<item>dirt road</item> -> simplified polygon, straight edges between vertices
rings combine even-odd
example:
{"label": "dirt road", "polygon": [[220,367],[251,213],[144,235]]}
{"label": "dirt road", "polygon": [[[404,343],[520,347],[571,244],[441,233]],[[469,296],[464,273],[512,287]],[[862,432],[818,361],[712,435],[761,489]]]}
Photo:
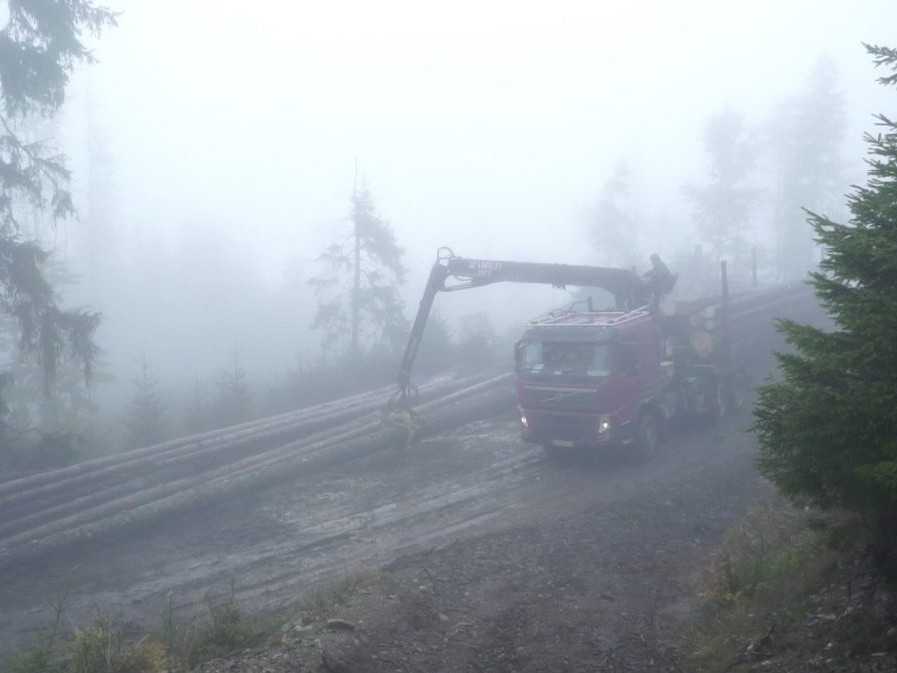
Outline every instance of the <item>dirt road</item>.
{"label": "dirt road", "polygon": [[[385,451],[213,508],[206,508],[126,538],[85,545],[31,565],[7,570],[0,580],[0,635],[3,649],[30,639],[51,620],[53,603],[65,602],[67,620],[82,624],[100,612],[140,623],[157,624],[170,595],[183,615],[202,609],[205,598],[235,589],[239,600],[253,609],[271,609],[295,602],[303,593],[339,576],[391,564],[394,569],[411,566],[424,553],[456,587],[475,586],[477,598],[461,595],[472,615],[497,610],[499,622],[507,621],[541,593],[597,595],[613,619],[600,638],[624,638],[627,624],[650,607],[652,614],[681,608],[689,592],[684,588],[720,535],[764,488],[752,470],[753,443],[743,430],[746,419],[734,420],[716,429],[674,435],[651,463],[637,464],[617,455],[590,460],[547,460],[541,449],[520,442],[515,420],[506,418],[468,425],[452,433],[428,439],[408,451]],[[563,568],[578,569],[564,587],[554,586],[566,576]],[[534,563],[540,569],[533,577],[524,569]],[[507,593],[500,585],[524,581]],[[516,571],[501,565],[514,558]],[[503,600],[488,598],[498,590]]]}

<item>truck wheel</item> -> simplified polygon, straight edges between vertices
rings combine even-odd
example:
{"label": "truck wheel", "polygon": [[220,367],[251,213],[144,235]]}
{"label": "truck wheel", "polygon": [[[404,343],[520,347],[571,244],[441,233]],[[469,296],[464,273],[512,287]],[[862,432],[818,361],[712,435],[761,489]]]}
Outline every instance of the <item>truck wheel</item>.
{"label": "truck wheel", "polygon": [[656,454],[660,441],[660,429],[658,419],[655,413],[649,411],[642,414],[639,420],[636,433],[636,446],[640,457],[647,460]]}

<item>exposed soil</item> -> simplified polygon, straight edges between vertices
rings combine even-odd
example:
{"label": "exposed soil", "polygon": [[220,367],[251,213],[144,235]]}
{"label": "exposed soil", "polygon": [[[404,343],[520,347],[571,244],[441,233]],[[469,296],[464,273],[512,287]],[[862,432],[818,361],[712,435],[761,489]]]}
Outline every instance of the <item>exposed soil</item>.
{"label": "exposed soil", "polygon": [[787,673],[810,670],[816,673],[883,673],[897,671],[897,596],[893,588],[884,585],[878,572],[856,557],[853,563],[845,563],[820,587],[791,609],[790,619],[776,621],[775,616],[768,618],[770,625],[764,632],[739,634],[740,652],[731,660],[730,669],[739,673]]}
{"label": "exposed soil", "polygon": [[51,603],[64,597],[67,619],[82,624],[98,611],[154,627],[171,596],[182,619],[203,609],[204,601],[235,589],[236,599],[250,610],[290,610],[306,595],[343,577],[377,574],[339,605],[339,616],[357,626],[354,630],[332,632],[302,608],[290,625],[313,620],[311,627],[285,630],[284,643],[263,653],[247,653],[220,665],[236,670],[315,670],[328,662],[332,670],[405,671],[676,670],[670,636],[690,613],[696,581],[710,548],[750,504],[770,491],[753,470],[754,447],[741,418],[715,429],[675,434],[657,457],[646,465],[618,456],[546,458],[541,449],[520,442],[514,418],[471,424],[450,434],[427,440],[407,451],[384,451],[218,507],[200,510],[136,536],[84,545],[31,567],[6,570],[0,586],[0,634],[6,647],[26,641],[51,620]]}
{"label": "exposed soil", "polygon": [[722,437],[712,435],[667,445],[679,454],[662,456],[657,464],[638,468],[591,461],[551,467],[541,475],[528,503],[509,516],[517,521],[505,529],[407,555],[387,565],[378,579],[333,613],[357,627],[353,632],[330,632],[321,619],[316,629],[300,626],[314,616],[301,608],[275,650],[281,652],[284,665],[306,670],[365,671],[680,671],[676,647],[698,601],[698,582],[710,552],[725,531],[755,500],[768,496],[771,490],[752,473],[751,445],[731,429]]}

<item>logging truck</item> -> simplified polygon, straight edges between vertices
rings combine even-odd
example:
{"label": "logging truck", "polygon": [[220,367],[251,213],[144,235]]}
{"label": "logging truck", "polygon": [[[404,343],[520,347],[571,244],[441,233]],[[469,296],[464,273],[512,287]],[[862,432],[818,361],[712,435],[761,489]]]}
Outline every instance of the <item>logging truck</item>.
{"label": "logging truck", "polygon": [[646,455],[654,452],[672,421],[686,417],[717,418],[738,406],[746,380],[743,370],[734,365],[728,327],[730,304],[724,263],[719,295],[702,301],[672,303],[662,296],[671,286],[659,288],[632,270],[587,266],[471,259],[456,256],[444,247],[437,255],[406,346],[398,377],[401,400],[410,395],[413,363],[436,295],[501,282],[541,283],[559,287],[600,287],[613,297],[613,305],[596,311],[589,298],[532,320],[515,346],[514,358],[519,416],[523,438],[551,449],[623,445]]}

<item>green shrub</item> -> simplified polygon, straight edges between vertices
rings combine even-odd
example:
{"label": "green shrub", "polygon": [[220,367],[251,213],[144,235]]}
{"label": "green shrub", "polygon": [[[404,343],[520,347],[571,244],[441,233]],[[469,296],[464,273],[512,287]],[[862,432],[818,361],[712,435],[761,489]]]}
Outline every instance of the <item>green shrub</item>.
{"label": "green shrub", "polygon": [[36,647],[29,650],[16,654],[7,662],[4,670],[8,673],[54,673],[60,670],[59,665],[55,664],[52,659],[50,649],[46,647]]}
{"label": "green shrub", "polygon": [[104,618],[97,620],[93,626],[76,632],[69,648],[70,652],[69,663],[66,670],[71,673],[161,673],[168,670],[168,660],[165,647],[161,643],[145,638],[133,644],[127,642],[123,634],[112,621]]}
{"label": "green shrub", "polygon": [[728,532],[715,560],[707,597],[721,604],[731,604],[741,600],[768,600],[769,595],[781,597],[802,589],[793,580],[818,561],[827,563],[826,542],[823,532],[811,529],[803,513],[781,502],[775,502],[755,509],[737,526]]}
{"label": "green shrub", "polygon": [[831,545],[831,532],[840,529],[829,515],[823,520],[779,499],[754,509],[736,526],[729,530],[704,579],[703,601],[698,619],[692,624],[684,652],[689,664],[682,669],[703,673],[731,671],[748,644],[760,642],[775,625],[784,630],[804,620],[809,597],[829,582],[843,557]]}
{"label": "green shrub", "polygon": [[237,651],[258,645],[264,637],[265,631],[257,621],[244,614],[235,599],[232,597],[220,604],[209,604],[209,621],[201,626],[194,626],[192,632],[185,635],[185,660],[189,668],[193,668],[202,662],[221,657]]}

